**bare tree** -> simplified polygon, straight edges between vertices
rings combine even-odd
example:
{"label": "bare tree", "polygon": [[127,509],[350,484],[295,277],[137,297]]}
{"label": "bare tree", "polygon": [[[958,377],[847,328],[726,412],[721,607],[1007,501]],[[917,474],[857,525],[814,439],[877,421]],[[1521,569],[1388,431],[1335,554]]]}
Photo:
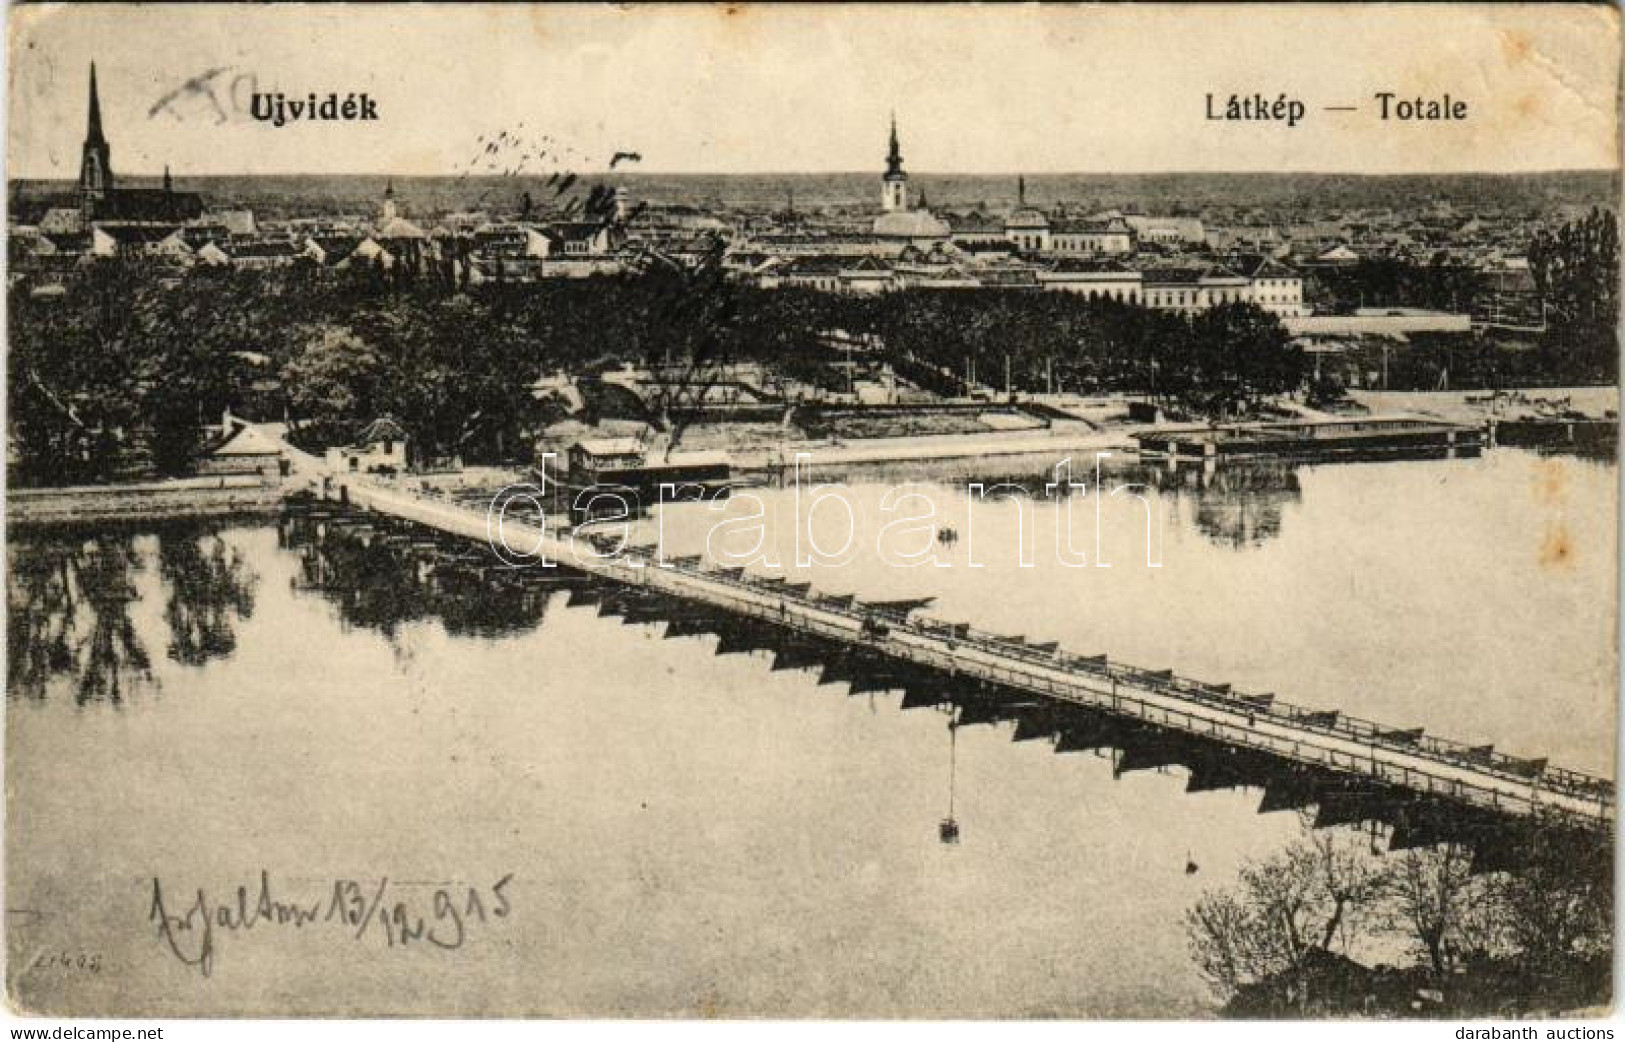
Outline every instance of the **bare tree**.
{"label": "bare tree", "polygon": [[1314,830],[1305,819],[1307,842],[1314,860],[1320,901],[1326,906],[1318,947],[1324,950],[1346,952],[1369,927],[1376,905],[1388,887],[1387,866],[1375,858],[1366,843],[1357,835],[1341,829]]}
{"label": "bare tree", "polygon": [[1338,830],[1314,831],[1272,857],[1245,865],[1234,889],[1209,891],[1185,914],[1185,928],[1198,970],[1218,992],[1232,996],[1248,985],[1271,984],[1280,987],[1288,1000],[1301,1004],[1308,999],[1308,977],[1317,951],[1346,955],[1365,934],[1385,885],[1382,868],[1356,836]]}
{"label": "bare tree", "polygon": [[1408,935],[1422,949],[1436,975],[1448,973],[1462,955],[1486,953],[1496,946],[1497,902],[1488,883],[1472,875],[1472,849],[1460,844],[1447,844],[1434,848],[1406,850],[1392,855],[1389,876],[1389,901],[1384,914],[1388,930]]}
{"label": "bare tree", "polygon": [[737,309],[733,285],[723,265],[724,243],[713,235],[705,253],[692,264],[683,264],[649,250],[635,257],[631,266],[655,289],[646,312],[633,327],[651,376],[645,401],[658,427],[668,433],[667,455],[676,447],[690,422],[706,402],[731,361],[731,338]]}

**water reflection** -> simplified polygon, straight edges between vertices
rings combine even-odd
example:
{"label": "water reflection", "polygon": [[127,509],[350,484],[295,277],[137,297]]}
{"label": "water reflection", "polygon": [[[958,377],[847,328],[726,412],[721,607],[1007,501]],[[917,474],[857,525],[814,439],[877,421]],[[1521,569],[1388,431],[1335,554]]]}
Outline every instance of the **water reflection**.
{"label": "water reflection", "polygon": [[[1162,462],[1106,460],[1098,483],[1107,493],[1149,491],[1170,501],[1173,512],[1189,509],[1196,529],[1218,547],[1239,550],[1260,546],[1281,535],[1284,511],[1302,501],[1299,471],[1305,464],[1271,460],[1231,461],[1221,465],[1184,463],[1173,468]],[[1022,495],[1038,498],[1069,495],[1074,490],[1063,480],[1058,482],[1055,472],[1039,474],[1029,470],[1005,477],[976,479],[985,487],[981,498],[991,501]],[[1082,467],[1075,469],[1071,480],[1090,489],[1097,487],[1093,473]]]}
{"label": "water reflection", "polygon": [[549,594],[561,580],[534,570],[516,571],[504,568],[488,548],[458,541],[436,540],[428,533],[376,519],[372,521],[293,511],[283,520],[279,537],[283,546],[300,553],[300,586],[318,592],[336,606],[344,623],[393,637],[404,624],[434,617],[453,636],[503,637],[527,633],[541,625]]}
{"label": "water reflection", "polygon": [[1215,545],[1239,550],[1260,545],[1280,535],[1285,508],[1299,503],[1302,497],[1297,465],[1261,461],[1210,468],[1197,466],[1171,470],[1155,466],[1154,488],[1192,502],[1194,525]]}
{"label": "water reflection", "polygon": [[200,538],[183,534],[171,533],[161,536],[158,555],[160,572],[169,589],[164,616],[170,628],[169,658],[185,665],[198,666],[230,654],[236,649],[235,620],[251,618],[254,608],[254,588],[258,578],[249,570],[241,551],[214,534]]}
{"label": "water reflection", "polygon": [[216,529],[178,523],[153,529],[111,529],[89,533],[68,528],[14,534],[9,550],[7,695],[43,700],[54,684],[65,684],[79,705],[100,702],[119,704],[141,687],[154,683],[151,654],[131,615],[143,598],[140,586],[156,558],[158,578],[166,589],[164,617],[169,627],[168,656],[183,665],[197,666],[232,653],[235,648],[235,623],[252,615],[256,575],[238,550],[228,545]]}

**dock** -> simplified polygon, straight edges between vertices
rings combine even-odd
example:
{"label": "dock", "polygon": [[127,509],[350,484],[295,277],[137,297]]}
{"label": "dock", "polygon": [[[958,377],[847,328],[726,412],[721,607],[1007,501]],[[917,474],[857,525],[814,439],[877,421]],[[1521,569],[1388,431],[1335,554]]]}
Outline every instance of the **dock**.
{"label": "dock", "polygon": [[1262,458],[1327,459],[1343,457],[1410,456],[1452,456],[1477,454],[1483,447],[1483,430],[1473,426],[1406,417],[1346,419],[1311,419],[1160,428],[1134,434],[1142,456],[1179,461],[1213,461],[1224,458]]}

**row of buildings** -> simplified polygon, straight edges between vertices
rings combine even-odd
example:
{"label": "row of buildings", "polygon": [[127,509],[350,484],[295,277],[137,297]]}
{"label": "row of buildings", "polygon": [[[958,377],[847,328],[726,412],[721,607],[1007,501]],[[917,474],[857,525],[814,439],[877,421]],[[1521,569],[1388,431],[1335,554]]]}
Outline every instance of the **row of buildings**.
{"label": "row of buildings", "polygon": [[390,185],[374,215],[261,222],[247,209],[208,209],[199,193],[177,191],[167,167],[160,187],[132,187],[119,183],[114,174],[109,143],[103,131],[95,66],[90,68],[88,113],[78,181],[72,193],[26,203],[16,200],[7,242],[12,278],[33,279],[41,289],[61,288],[62,280],[86,265],[107,258],[139,259],[175,269],[198,266],[259,271],[302,264],[331,270],[362,269],[387,271],[403,263],[449,265],[456,276],[472,284],[493,279],[526,280],[544,276],[580,276],[620,270],[629,209],[626,192],[594,194],[586,208],[564,210],[537,221],[493,220],[483,215],[425,226],[402,214]]}
{"label": "row of buildings", "polygon": [[1233,211],[1225,224],[1190,215],[1152,215],[1113,209],[1081,212],[1064,205],[1046,209],[1028,204],[1025,179],[1016,179],[1014,207],[994,214],[985,204],[964,212],[935,213],[909,180],[894,119],[880,189],[879,212],[797,213],[793,203],[778,211],[753,212],[682,205],[633,207],[625,188],[593,191],[585,206],[538,210],[527,204],[519,214],[456,211],[425,218],[404,213],[389,185],[371,214],[257,220],[250,210],[207,208],[199,194],[176,190],[166,169],[161,187],[128,187],[115,182],[92,66],[88,118],[77,191],[13,220],[9,241],[11,271],[44,291],[59,290],[75,271],[104,257],[138,257],[178,269],[196,266],[258,271],[300,265],[331,271],[389,271],[400,265],[433,265],[465,284],[532,281],[616,273],[657,254],[683,264],[718,255],[732,276],[764,288],[795,287],[838,293],[867,294],[909,289],[1002,288],[1062,292],[1184,313],[1245,301],[1286,318],[1306,316],[1304,272],[1350,264],[1371,256],[1405,256],[1412,247],[1496,273],[1498,288],[1528,289],[1527,265],[1513,247],[1518,231],[1451,211],[1370,213],[1354,219],[1262,223],[1259,214]]}
{"label": "row of buildings", "polygon": [[1302,275],[1265,256],[1238,256],[1222,262],[1134,267],[1107,259],[1062,257],[1032,259],[1010,256],[995,261],[947,243],[927,249],[909,245],[893,257],[796,256],[789,257],[738,255],[744,272],[759,285],[768,288],[790,286],[831,292],[876,293],[902,289],[1000,288],[1057,291],[1188,314],[1218,305],[1248,302],[1283,317],[1306,315]]}

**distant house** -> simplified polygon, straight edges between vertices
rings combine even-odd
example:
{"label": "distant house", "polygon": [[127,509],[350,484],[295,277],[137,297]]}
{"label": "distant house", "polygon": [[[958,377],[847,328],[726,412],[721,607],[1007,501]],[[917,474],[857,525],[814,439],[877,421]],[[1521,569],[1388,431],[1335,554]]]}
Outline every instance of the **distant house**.
{"label": "distant house", "polygon": [[645,445],[635,438],[603,438],[580,440],[571,445],[567,451],[567,455],[570,475],[578,480],[590,483],[602,472],[625,470],[642,466],[646,457]]}
{"label": "distant house", "polygon": [[387,269],[394,265],[395,259],[393,254],[372,237],[368,237],[361,240],[348,255],[336,261],[331,260],[333,254],[329,253],[329,259],[335,268],[345,268],[357,266],[378,264]]}
{"label": "distant house", "polygon": [[1309,314],[1303,299],[1303,281],[1299,273],[1283,264],[1263,255],[1241,255],[1231,259],[1231,265],[1235,271],[1249,280],[1254,304],[1281,317],[1295,317]]}
{"label": "distant house", "polygon": [[816,257],[801,257],[782,263],[761,281],[761,285],[788,286],[834,292],[841,288],[842,259],[838,257]]}
{"label": "distant house", "polygon": [[968,244],[1004,243],[1014,248],[1006,238],[1004,224],[998,219],[987,215],[978,210],[967,214],[955,216],[950,219],[951,229],[951,240],[954,244],[962,247]]}
{"label": "distant house", "polygon": [[523,258],[545,259],[551,252],[552,240],[540,230],[532,226],[519,223],[494,224],[488,223],[475,230],[473,237],[473,247],[476,252],[486,257]]}
{"label": "distant house", "polygon": [[955,248],[974,263],[994,262],[1010,259],[1016,249],[1015,244],[1001,236],[997,239],[960,239],[956,237],[953,241]]}
{"label": "distant house", "polygon": [[602,222],[592,221],[555,222],[549,229],[552,237],[559,245],[561,252],[567,255],[598,255],[610,253],[617,244],[617,237],[612,226]]}
{"label": "distant house", "polygon": [[351,444],[327,448],[325,456],[327,466],[338,473],[364,473],[395,474],[404,472],[407,466],[407,433],[394,420],[386,416],[373,421],[360,430]]}
{"label": "distant house", "polygon": [[224,433],[203,448],[194,467],[200,475],[230,475],[257,474],[268,480],[279,479],[282,472],[283,451],[281,445],[261,432],[258,428],[228,416],[223,424]]}
{"label": "distant house", "polygon": [[1255,302],[1252,282],[1245,276],[1222,265],[1147,268],[1143,273],[1143,301],[1148,307],[1191,314],[1219,305]]}
{"label": "distant house", "polygon": [[1123,217],[1123,221],[1132,228],[1140,241],[1162,245],[1183,245],[1200,246],[1206,244],[1206,232],[1201,219],[1186,217],[1156,217],[1132,214]]}
{"label": "distant house", "polygon": [[384,241],[428,240],[428,235],[420,226],[405,218],[397,215],[380,222],[374,232],[374,238]]}
{"label": "distant house", "polygon": [[1004,224],[1006,238],[1020,250],[1028,252],[1047,252],[1050,248],[1050,222],[1043,212],[1034,208],[1022,207],[1008,216]]}
{"label": "distant house", "polygon": [[243,270],[263,270],[291,266],[302,253],[292,243],[276,241],[246,243],[232,246],[229,252],[233,266]]}
{"label": "distant house", "polygon": [[195,250],[210,242],[229,242],[233,234],[225,224],[201,223],[194,222],[179,229],[185,241]]}
{"label": "distant house", "polygon": [[1354,264],[1360,260],[1360,255],[1346,245],[1337,245],[1321,253],[1315,258],[1314,263],[1326,265],[1341,265]]}
{"label": "distant house", "polygon": [[1062,253],[1094,253],[1113,254],[1134,252],[1134,231],[1121,217],[1106,220],[1075,222],[1057,222],[1049,227],[1049,250]]}
{"label": "distant house", "polygon": [[[568,465],[567,480],[572,484],[588,487],[601,486],[629,489],[638,497],[686,499],[703,498],[705,488],[717,489],[728,482],[730,470],[727,454],[719,452],[669,453],[656,460],[649,459],[645,445],[636,438],[583,439],[571,445],[567,452]],[[609,511],[608,516],[618,516],[619,503],[597,497],[578,497],[571,507],[571,514],[578,522]]]}
{"label": "distant house", "polygon": [[140,257],[159,258],[183,262],[192,259],[194,253],[177,227],[163,225],[96,225],[92,227],[90,254],[99,257]]}
{"label": "distant house", "polygon": [[229,266],[232,258],[214,242],[208,242],[197,249],[195,256],[198,263],[213,267],[222,267]]}
{"label": "distant house", "polygon": [[85,225],[82,211],[76,207],[54,207],[47,210],[38,225],[43,234],[62,234],[75,235],[84,233]]}
{"label": "distant house", "polygon": [[1153,308],[1191,314],[1208,306],[1200,285],[1203,271],[1200,267],[1162,267],[1145,270],[1142,275],[1142,298],[1145,305]]}
{"label": "distant house", "polygon": [[900,209],[878,215],[872,222],[872,234],[877,237],[926,244],[948,240],[951,234],[950,225],[922,207],[909,209]]}
{"label": "distant house", "polygon": [[872,257],[863,257],[852,263],[841,268],[839,275],[841,289],[846,292],[864,294],[876,294],[894,287],[894,271],[890,264]]}
{"label": "distant house", "polygon": [[322,236],[312,235],[307,238],[301,255],[322,266],[336,266],[348,259],[364,241],[359,236]]}
{"label": "distant house", "polygon": [[207,211],[198,219],[199,223],[210,226],[224,227],[229,235],[251,236],[257,234],[257,225],[252,211],[244,209],[216,210]]}

